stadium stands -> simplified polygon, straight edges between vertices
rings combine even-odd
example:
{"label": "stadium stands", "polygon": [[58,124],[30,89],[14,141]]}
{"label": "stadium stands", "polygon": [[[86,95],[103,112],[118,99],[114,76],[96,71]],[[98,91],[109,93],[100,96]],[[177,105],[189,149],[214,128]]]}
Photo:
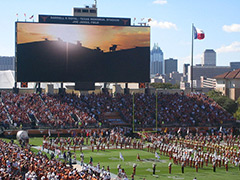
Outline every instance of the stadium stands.
{"label": "stadium stands", "polygon": [[1,101],[0,104],[0,125],[2,125],[5,129],[9,128],[11,123],[6,110],[5,107]]}
{"label": "stadium stands", "polygon": [[107,171],[101,172],[90,168],[89,166],[85,166],[81,171],[75,169],[63,162],[54,158],[48,158],[46,154],[42,154],[40,150],[37,155],[28,148],[23,146],[19,146],[10,142],[8,143],[0,139],[0,175],[1,179],[29,179],[33,180],[56,179],[67,179],[71,180],[76,179],[95,179],[104,178],[108,180],[111,179]]}
{"label": "stadium stands", "polygon": [[219,126],[228,124],[232,124],[235,120],[232,115],[227,112],[223,109],[215,102],[204,94],[194,93],[186,95],[178,94],[157,94],[159,95],[136,94],[132,95],[128,94],[117,94],[113,97],[108,94],[94,94],[82,95],[79,97],[74,94],[57,95],[37,94],[19,94],[7,93],[3,91],[2,94],[2,101],[0,117],[0,121],[5,123],[5,125],[12,122],[15,127],[21,126],[25,128],[30,128],[34,126],[44,128],[67,128],[102,127],[108,127],[112,124],[115,124],[114,119],[108,122],[105,118],[105,113],[113,113],[117,112],[120,118],[116,119],[116,123],[132,125],[134,116],[134,126],[140,128],[145,127],[156,127],[156,114],[158,127],[184,126],[187,127],[205,126],[209,127],[214,126]]}

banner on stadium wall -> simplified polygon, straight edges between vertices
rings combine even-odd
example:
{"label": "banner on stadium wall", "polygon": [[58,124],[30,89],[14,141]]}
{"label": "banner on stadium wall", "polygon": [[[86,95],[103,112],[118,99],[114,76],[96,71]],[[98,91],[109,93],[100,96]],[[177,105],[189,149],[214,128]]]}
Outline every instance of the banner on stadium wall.
{"label": "banner on stadium wall", "polygon": [[131,24],[131,19],[129,18],[120,18],[102,17],[87,17],[69,16],[65,16],[47,15],[39,15],[39,22],[42,23],[48,23],[67,24],[73,24],[92,25],[102,25],[121,26],[130,26]]}

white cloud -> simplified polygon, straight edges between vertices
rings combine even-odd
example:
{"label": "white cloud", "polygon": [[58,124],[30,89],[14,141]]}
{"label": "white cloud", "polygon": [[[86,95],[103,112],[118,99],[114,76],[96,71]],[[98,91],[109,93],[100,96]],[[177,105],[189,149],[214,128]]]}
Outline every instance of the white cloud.
{"label": "white cloud", "polygon": [[236,41],[231,44],[226,46],[223,46],[217,49],[216,50],[217,53],[221,53],[236,52],[240,52],[240,42]]}
{"label": "white cloud", "polygon": [[153,1],[153,4],[159,4],[164,5],[162,4],[167,4],[167,0],[157,0]]}
{"label": "white cloud", "polygon": [[177,30],[177,28],[176,24],[175,24],[171,22],[164,21],[160,22],[162,21],[159,22],[155,20],[154,20],[150,22],[149,21],[149,25],[153,27],[157,27],[163,29],[172,29],[172,28],[176,30]]}
{"label": "white cloud", "polygon": [[240,24],[233,24],[231,25],[227,26],[229,25],[225,25],[221,28],[225,31],[228,32],[240,32]]}

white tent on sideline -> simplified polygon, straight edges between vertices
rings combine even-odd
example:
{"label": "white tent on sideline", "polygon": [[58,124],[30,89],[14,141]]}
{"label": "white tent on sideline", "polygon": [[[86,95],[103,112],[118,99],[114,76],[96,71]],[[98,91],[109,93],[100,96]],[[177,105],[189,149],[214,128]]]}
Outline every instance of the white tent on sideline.
{"label": "white tent on sideline", "polygon": [[7,70],[3,71],[0,71],[0,89],[10,89],[14,87],[15,79],[15,72],[11,70]]}
{"label": "white tent on sideline", "polygon": [[[4,71],[0,71],[0,89],[12,89],[14,87],[15,83],[15,72],[11,70],[2,70]],[[57,83],[49,82],[47,83],[41,83],[41,88],[44,88],[44,90],[47,86],[47,84],[53,84],[55,89],[57,89],[61,87],[61,83]],[[28,83],[28,88],[31,89],[37,88],[36,87],[36,83],[30,82],[32,83]],[[74,83],[64,83],[64,88],[66,88],[66,86],[72,85],[73,87]],[[20,88],[20,83],[18,83],[17,87]]]}

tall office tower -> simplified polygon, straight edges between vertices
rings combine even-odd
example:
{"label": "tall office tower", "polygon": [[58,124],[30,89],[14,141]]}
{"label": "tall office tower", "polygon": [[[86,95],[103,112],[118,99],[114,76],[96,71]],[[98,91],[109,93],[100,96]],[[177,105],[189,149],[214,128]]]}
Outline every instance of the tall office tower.
{"label": "tall office tower", "polygon": [[183,64],[183,75],[186,76],[187,76],[189,72],[188,71],[188,66],[190,66],[190,64]]}
{"label": "tall office tower", "polygon": [[212,49],[206,49],[204,52],[202,59],[202,66],[216,66],[216,52]]}
{"label": "tall office tower", "polygon": [[1,56],[0,57],[0,70],[14,70],[15,68],[15,57]]}
{"label": "tall office tower", "polygon": [[230,62],[230,66],[232,70],[235,70],[240,69],[240,62]]}
{"label": "tall office tower", "polygon": [[178,70],[178,60],[177,59],[169,58],[170,59],[165,59],[164,65],[165,63],[165,70],[164,68],[165,72],[166,75],[172,73],[173,72],[177,72]]}
{"label": "tall office tower", "polygon": [[151,49],[150,64],[150,74],[155,74],[159,73],[160,74],[164,74],[163,70],[164,64],[163,57],[163,53],[159,46],[156,44],[154,44],[152,51]]}
{"label": "tall office tower", "polygon": [[183,82],[187,82],[188,81],[188,77],[189,73],[188,68],[190,65],[191,64],[183,64],[183,75],[182,80]]}

